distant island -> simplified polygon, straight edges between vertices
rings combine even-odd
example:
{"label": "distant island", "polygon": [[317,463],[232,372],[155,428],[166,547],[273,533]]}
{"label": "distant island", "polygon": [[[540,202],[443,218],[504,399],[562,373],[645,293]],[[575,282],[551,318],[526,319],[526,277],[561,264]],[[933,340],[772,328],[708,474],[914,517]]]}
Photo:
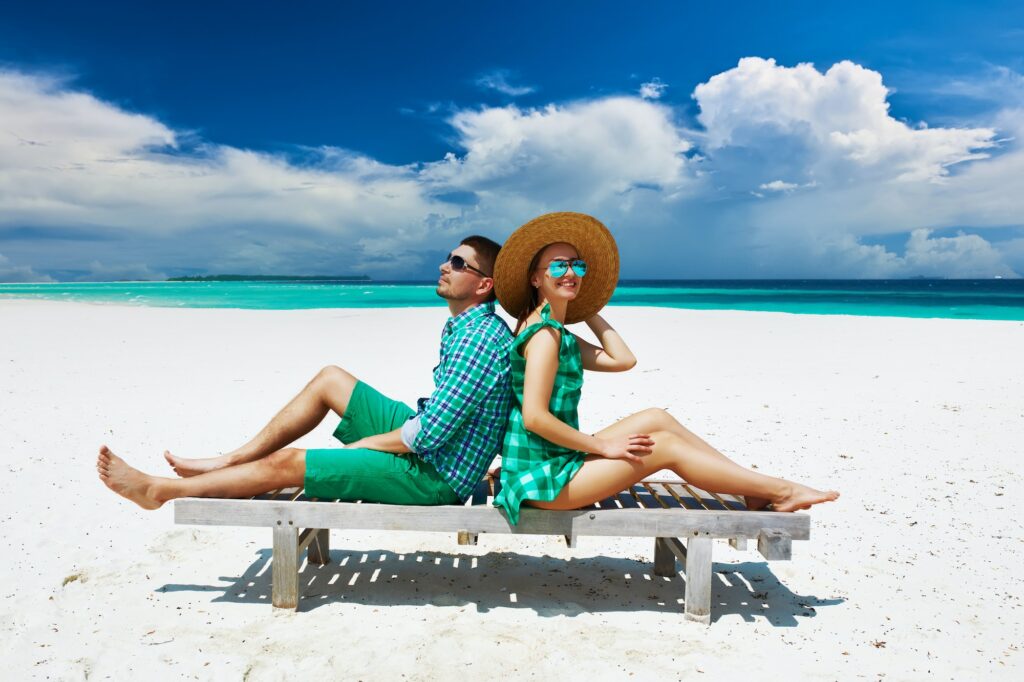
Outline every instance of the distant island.
{"label": "distant island", "polygon": [[305,281],[334,282],[341,281],[364,282],[370,281],[370,277],[365,275],[314,275],[310,276],[270,275],[213,275],[211,276],[189,276],[169,278],[165,281],[182,282],[202,282],[225,281],[230,282],[253,281]]}

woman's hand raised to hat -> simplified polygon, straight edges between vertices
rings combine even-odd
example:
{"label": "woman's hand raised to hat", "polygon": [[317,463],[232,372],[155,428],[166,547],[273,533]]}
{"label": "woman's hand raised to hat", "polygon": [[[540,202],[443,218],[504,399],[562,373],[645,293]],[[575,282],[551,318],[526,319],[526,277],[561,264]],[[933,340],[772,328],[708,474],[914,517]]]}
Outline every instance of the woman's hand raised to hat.
{"label": "woman's hand raised to hat", "polygon": [[602,439],[602,451],[595,453],[609,459],[624,459],[631,462],[640,462],[640,455],[650,454],[653,450],[654,440],[647,434],[632,434],[628,436],[608,439]]}
{"label": "woman's hand raised to hat", "polygon": [[596,314],[585,320],[601,345],[596,346],[577,337],[577,342],[580,349],[584,369],[592,371],[615,372],[625,371],[634,367],[637,361],[633,354],[617,332],[600,315]]}

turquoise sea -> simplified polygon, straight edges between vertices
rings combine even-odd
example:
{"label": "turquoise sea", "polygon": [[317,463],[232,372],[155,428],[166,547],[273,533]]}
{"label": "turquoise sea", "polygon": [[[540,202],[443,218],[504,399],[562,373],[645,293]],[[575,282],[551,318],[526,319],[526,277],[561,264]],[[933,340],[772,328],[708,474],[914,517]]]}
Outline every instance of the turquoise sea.
{"label": "turquoise sea", "polygon": [[[1024,321],[1024,280],[626,280],[621,282],[610,305],[785,312],[789,313],[1008,320]],[[214,282],[149,282],[0,284],[0,299],[41,299],[100,303],[174,307],[272,309],[422,307],[439,305],[432,282],[350,282],[322,281]]]}

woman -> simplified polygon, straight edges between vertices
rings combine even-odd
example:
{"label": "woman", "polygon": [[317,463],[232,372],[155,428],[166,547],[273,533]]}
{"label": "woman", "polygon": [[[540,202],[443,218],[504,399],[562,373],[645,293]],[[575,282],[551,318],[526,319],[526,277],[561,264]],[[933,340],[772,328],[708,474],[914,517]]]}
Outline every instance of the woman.
{"label": "woman", "polygon": [[[561,511],[588,506],[626,488],[659,470],[668,469],[705,491],[745,496],[749,509],[772,507],[775,511],[795,511],[838,498],[838,492],[816,490],[801,484],[767,476],[739,466],[685,428],[664,410],[653,408],[639,412],[591,435],[579,432],[577,409],[584,370],[616,372],[631,369],[637,362],[625,342],[597,312],[607,303],[618,279],[618,251],[609,231],[596,219],[579,213],[553,213],[536,218],[518,229],[502,247],[495,268],[495,291],[504,309],[518,319],[511,357],[515,397],[502,453],[501,490],[494,503],[504,508],[513,524],[518,522],[520,504]],[[563,325],[584,320],[601,343],[595,346],[569,333]]]}

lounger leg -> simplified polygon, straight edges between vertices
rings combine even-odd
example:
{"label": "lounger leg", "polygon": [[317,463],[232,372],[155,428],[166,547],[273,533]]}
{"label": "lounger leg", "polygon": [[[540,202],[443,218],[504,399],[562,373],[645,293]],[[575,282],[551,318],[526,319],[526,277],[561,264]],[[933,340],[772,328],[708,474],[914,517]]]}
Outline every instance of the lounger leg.
{"label": "lounger leg", "polygon": [[676,557],[669,547],[666,539],[661,537],[655,537],[654,564],[654,571],[655,575],[663,577],[671,577],[676,575]]}
{"label": "lounger leg", "polygon": [[320,529],[315,531],[315,536],[310,543],[308,549],[307,557],[310,564],[324,565],[330,562],[329,551],[329,541],[330,529]]}
{"label": "lounger leg", "polygon": [[272,602],[274,607],[280,608],[297,609],[298,605],[298,530],[295,526],[288,524],[273,526],[272,582]]}
{"label": "lounger leg", "polygon": [[685,619],[710,625],[712,554],[712,539],[708,537],[692,537],[687,540],[686,555]]}

